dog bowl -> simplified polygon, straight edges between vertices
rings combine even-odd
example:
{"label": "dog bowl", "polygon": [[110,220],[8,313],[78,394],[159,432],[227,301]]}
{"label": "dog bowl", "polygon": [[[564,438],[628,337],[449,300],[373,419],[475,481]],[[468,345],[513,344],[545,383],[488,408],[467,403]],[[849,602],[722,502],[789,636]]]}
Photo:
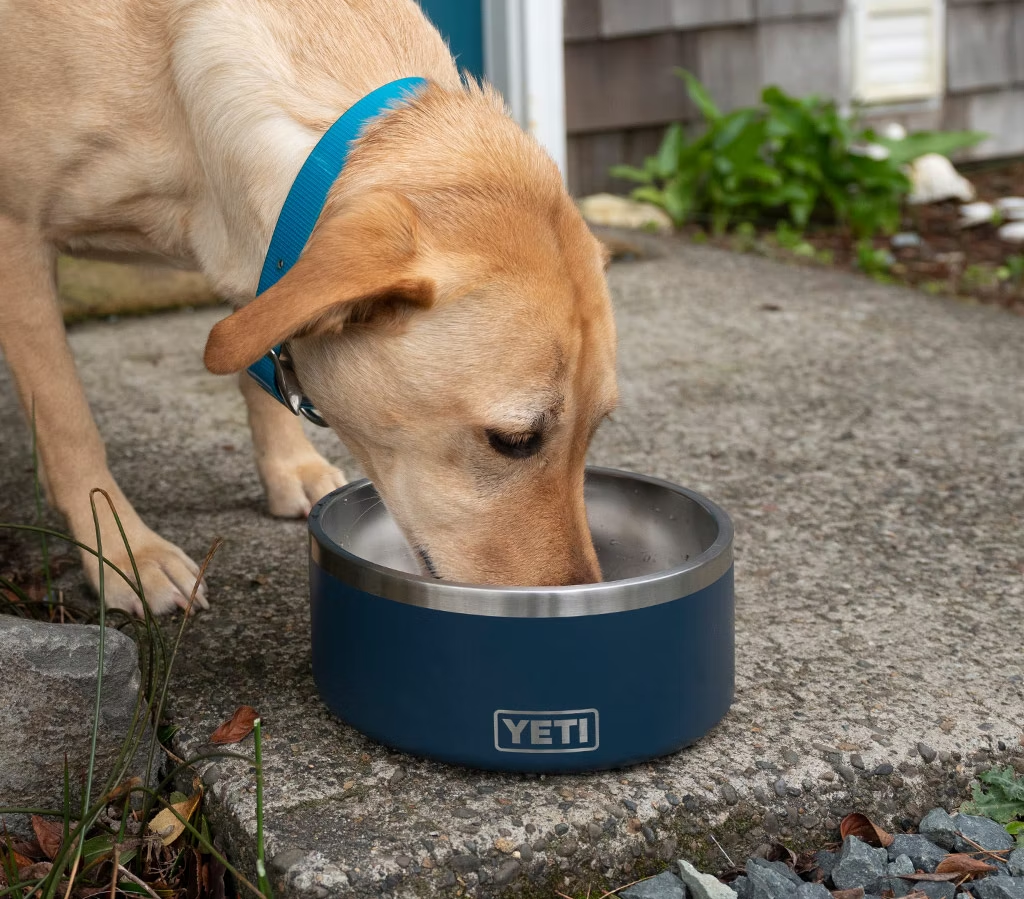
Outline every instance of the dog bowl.
{"label": "dog bowl", "polygon": [[673,752],[706,734],[726,713],[733,697],[734,665],[732,525],[725,512],[699,494],[657,479],[609,469],[589,468],[586,477],[586,504],[595,546],[606,582],[562,587],[488,587],[442,581],[422,576],[412,553],[369,481],[354,482],[322,499],[309,514],[313,674],[322,699],[341,719],[379,742],[416,755],[485,769],[565,773],[623,766]]}

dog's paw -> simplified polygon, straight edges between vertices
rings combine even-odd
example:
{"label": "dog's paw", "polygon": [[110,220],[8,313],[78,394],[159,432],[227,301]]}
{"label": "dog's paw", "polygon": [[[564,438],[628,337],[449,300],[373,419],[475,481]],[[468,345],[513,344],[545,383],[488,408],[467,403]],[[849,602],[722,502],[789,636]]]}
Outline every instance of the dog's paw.
{"label": "dog's paw", "polygon": [[281,460],[265,460],[260,467],[260,474],[267,496],[271,514],[276,517],[289,518],[301,518],[307,516],[313,505],[328,493],[347,484],[347,478],[343,472],[314,452],[300,457]]}
{"label": "dog's paw", "polygon": [[[200,567],[176,546],[147,529],[143,534],[127,535],[138,571],[145,600],[152,614],[160,615],[187,608],[199,575]],[[142,601],[135,591],[116,571],[107,565],[104,572],[103,595],[107,608],[121,609],[138,618],[144,615]],[[134,581],[134,574],[129,556],[120,543],[114,543],[116,550],[109,550],[112,541],[104,544],[104,557]],[[83,554],[83,560],[91,583],[99,593],[99,561],[90,554]],[[209,608],[205,581],[199,583],[191,611]]]}

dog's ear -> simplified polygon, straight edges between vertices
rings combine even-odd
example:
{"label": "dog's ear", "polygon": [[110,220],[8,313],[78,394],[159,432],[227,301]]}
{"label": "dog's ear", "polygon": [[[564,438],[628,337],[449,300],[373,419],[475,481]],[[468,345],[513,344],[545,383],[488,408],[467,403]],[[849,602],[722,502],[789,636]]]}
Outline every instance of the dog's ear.
{"label": "dog's ear", "polygon": [[215,325],[209,336],[204,355],[205,367],[215,375],[241,371],[262,357],[271,348],[296,335],[317,333],[339,328],[355,313],[361,321],[374,318],[375,309],[387,314],[411,306],[429,307],[435,300],[435,286],[426,269],[415,211],[405,199],[393,193],[378,192],[360,200],[356,210],[321,221],[298,261],[284,277],[252,301]]}

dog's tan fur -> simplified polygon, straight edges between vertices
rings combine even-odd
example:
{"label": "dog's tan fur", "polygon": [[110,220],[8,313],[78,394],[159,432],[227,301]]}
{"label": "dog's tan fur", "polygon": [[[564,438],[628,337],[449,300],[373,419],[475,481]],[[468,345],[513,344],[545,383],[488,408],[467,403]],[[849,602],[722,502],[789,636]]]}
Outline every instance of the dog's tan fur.
{"label": "dog's tan fur", "polygon": [[[239,372],[276,343],[288,338],[303,388],[376,483],[409,539],[445,578],[494,584],[563,584],[600,577],[585,518],[582,490],[584,459],[594,428],[615,404],[614,333],[599,246],[581,221],[552,162],[506,115],[493,91],[463,84],[445,44],[411,0],[166,0],[0,0],[0,261],[0,340],[25,408],[34,412],[47,490],[80,541],[93,543],[89,488],[103,486],[114,498],[140,565],[149,600],[157,612],[185,604],[197,567],[144,524],[115,484],[63,336],[54,280],[55,252],[159,259],[200,270],[239,310],[213,328],[204,357],[211,372]],[[266,247],[291,180],[319,136],[355,100],[388,81],[413,74],[429,78],[430,87],[368,128],[354,150],[301,260],[277,285],[252,301]],[[241,375],[261,477],[274,515],[300,515],[344,477],[316,453],[291,414]],[[516,440],[542,431],[540,451],[527,458],[507,458],[488,443],[493,431]],[[133,593],[108,579],[108,603],[139,612]],[[118,545],[111,519],[103,517],[105,548]],[[98,568],[84,557],[94,584]]]}

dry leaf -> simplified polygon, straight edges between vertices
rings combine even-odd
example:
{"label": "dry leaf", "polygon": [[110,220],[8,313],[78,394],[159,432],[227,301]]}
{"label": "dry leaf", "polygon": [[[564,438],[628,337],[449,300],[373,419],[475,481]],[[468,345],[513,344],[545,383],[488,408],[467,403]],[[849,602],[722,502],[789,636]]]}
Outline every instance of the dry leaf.
{"label": "dry leaf", "polygon": [[259,716],[254,708],[242,705],[236,710],[230,720],[218,727],[213,734],[210,741],[215,744],[227,744],[238,743],[252,732],[254,722]]}
{"label": "dry leaf", "polygon": [[936,867],[936,873],[951,873],[959,875],[972,875],[989,873],[997,870],[995,866],[988,864],[967,854],[959,853],[947,855]]}
{"label": "dry leaf", "polygon": [[840,833],[843,839],[852,835],[875,847],[888,847],[893,842],[894,837],[873,823],[864,815],[860,813],[851,813],[842,819],[840,826]]}
{"label": "dry leaf", "polygon": [[[170,846],[185,830],[185,824],[168,807],[161,811],[149,822],[148,829],[160,837],[164,846]],[[171,806],[184,820],[188,821],[198,805],[202,797],[201,789],[191,797]]]}
{"label": "dry leaf", "polygon": [[[843,751],[857,752],[861,749],[860,745],[846,741],[838,743],[836,748]],[[845,892],[844,890],[839,892]]]}
{"label": "dry leaf", "polygon": [[[6,850],[10,859],[14,864],[14,868],[19,869],[29,867],[33,864],[33,861],[10,846],[6,846]],[[3,861],[2,856],[0,856],[0,861]]]}
{"label": "dry leaf", "polygon": [[18,875],[19,881],[25,882],[26,881],[40,879],[46,876],[50,871],[52,867],[52,862],[46,861],[29,865],[18,869]]}
{"label": "dry leaf", "polygon": [[107,796],[107,803],[129,794],[134,789],[142,785],[142,780],[138,777],[131,777],[114,788]]}
{"label": "dry leaf", "polygon": [[855,888],[844,890],[838,890],[830,891],[834,899],[862,899],[865,895],[865,890],[861,887],[855,887]]}
{"label": "dry leaf", "polygon": [[51,861],[59,851],[63,836],[63,824],[55,821],[49,821],[34,814],[31,818],[32,827],[42,851]]}

